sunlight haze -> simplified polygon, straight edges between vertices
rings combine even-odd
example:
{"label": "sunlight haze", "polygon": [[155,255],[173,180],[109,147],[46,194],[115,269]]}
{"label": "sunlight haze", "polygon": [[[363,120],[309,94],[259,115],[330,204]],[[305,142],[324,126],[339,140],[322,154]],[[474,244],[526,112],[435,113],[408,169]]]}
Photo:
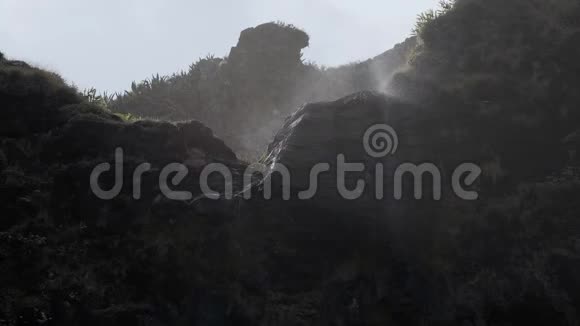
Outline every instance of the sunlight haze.
{"label": "sunlight haze", "polygon": [[408,37],[418,14],[437,5],[437,0],[395,1],[366,0],[362,1],[330,0],[267,1],[263,0],[234,1],[230,0],[202,1],[173,0],[169,1],[136,0],[124,1],[107,0],[95,2],[72,0],[38,1],[28,0],[0,0],[0,50],[10,58],[25,60],[41,67],[58,72],[68,81],[82,89],[94,87],[101,91],[115,92],[127,89],[133,80],[140,81],[156,73],[164,75],[184,70],[198,58],[211,54],[221,57],[227,55],[243,29],[271,21],[281,21],[292,24],[306,31],[310,36],[310,47],[304,50],[305,59],[326,66],[335,66],[376,56]]}

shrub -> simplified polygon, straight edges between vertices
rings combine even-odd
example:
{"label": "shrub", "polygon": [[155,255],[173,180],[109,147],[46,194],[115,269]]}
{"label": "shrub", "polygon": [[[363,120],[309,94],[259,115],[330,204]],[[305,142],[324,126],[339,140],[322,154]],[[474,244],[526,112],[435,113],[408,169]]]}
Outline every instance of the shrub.
{"label": "shrub", "polygon": [[82,95],[86,100],[88,103],[93,104],[103,108],[104,109],[108,108],[109,104],[114,100],[116,96],[115,94],[111,95],[107,94],[107,92],[101,93],[103,94],[98,94],[96,89],[94,88],[89,88],[91,89],[87,89],[83,90]]}
{"label": "shrub", "polygon": [[416,36],[421,36],[426,27],[434,21],[439,17],[445,14],[450,11],[453,7],[455,0],[439,0],[439,9],[431,9],[419,14],[417,20],[413,29],[412,34]]}

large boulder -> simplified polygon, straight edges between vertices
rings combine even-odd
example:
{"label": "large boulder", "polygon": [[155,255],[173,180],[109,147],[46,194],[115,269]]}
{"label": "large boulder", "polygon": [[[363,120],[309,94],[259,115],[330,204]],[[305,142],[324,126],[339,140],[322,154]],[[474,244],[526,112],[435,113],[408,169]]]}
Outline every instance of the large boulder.
{"label": "large boulder", "polygon": [[[436,105],[443,105],[446,101],[458,109],[451,112],[426,105],[371,92],[362,92],[331,102],[322,102],[305,105],[289,117],[270,145],[265,163],[271,168],[274,194],[280,198],[284,195],[282,191],[283,181],[272,169],[278,163],[289,169],[291,176],[291,196],[294,203],[322,208],[327,212],[355,216],[390,216],[395,219],[415,212],[419,203],[415,199],[415,190],[421,190],[421,207],[439,207],[447,202],[465,203],[454,188],[452,175],[467,162],[482,172],[473,184],[462,184],[465,191],[477,191],[480,200],[515,192],[521,183],[541,180],[560,170],[565,163],[565,149],[560,142],[552,142],[530,128],[519,129],[508,123],[496,122],[496,129],[491,128],[491,122],[472,112],[461,112],[452,98],[439,98]],[[348,172],[344,176],[346,190],[354,190],[361,179],[366,184],[363,193],[354,200],[345,197],[345,193],[338,190],[338,155],[343,155],[345,163],[363,163],[364,171]],[[403,173],[402,188],[398,188],[395,173],[403,164],[418,166],[426,163],[437,170],[441,179],[436,181],[429,173],[413,178],[410,173]],[[331,170],[317,174],[318,188],[314,197],[306,201],[299,201],[301,192],[307,190],[311,184],[311,171],[318,163],[328,163]],[[395,195],[396,189],[402,189],[402,201]],[[390,145],[390,153],[376,154]],[[379,162],[383,165],[383,176],[376,167]],[[422,180],[420,189],[414,185],[418,178]],[[376,191],[377,187],[383,191],[382,196]]]}
{"label": "large boulder", "polygon": [[[297,66],[301,64],[301,50],[309,45],[309,36],[304,32],[290,25],[286,25],[277,23],[266,23],[253,28],[249,28],[241,32],[238,44],[232,48],[228,58],[228,63],[234,65],[243,70],[251,68],[272,69],[288,69],[287,65],[293,64]],[[274,71],[263,71],[267,73],[271,73]]]}
{"label": "large boulder", "polygon": [[[292,179],[293,195],[308,188],[310,184],[310,172],[314,166],[320,163],[329,163],[330,171],[318,175],[319,189],[314,199],[323,206],[344,211],[344,205],[353,207],[356,212],[365,213],[358,208],[366,205],[371,212],[376,211],[376,207],[368,206],[369,201],[394,199],[394,173],[402,163],[412,163],[418,165],[422,163],[431,163],[440,169],[442,177],[451,175],[458,164],[467,161],[477,161],[483,157],[477,150],[459,152],[458,149],[470,148],[469,139],[462,139],[453,133],[454,124],[447,125],[447,129],[439,129],[441,125],[428,110],[381,94],[370,92],[360,92],[336,101],[308,104],[289,117],[269,148],[269,154],[266,160],[270,165],[277,163],[285,166],[291,171]],[[359,198],[364,204],[346,199],[337,191],[337,165],[339,155],[343,155],[345,163],[364,163],[364,171],[345,173],[346,189],[351,190],[355,188],[357,180],[364,180],[366,184],[363,195]],[[448,197],[452,195],[449,191],[449,180],[442,180],[442,195]],[[424,182],[423,193],[426,198],[432,195],[430,182]],[[378,198],[375,190],[378,182],[383,182],[383,198]],[[383,164],[384,177],[377,176],[376,163]],[[413,195],[410,187],[405,184],[405,198]]]}
{"label": "large boulder", "polygon": [[301,84],[305,69],[302,59],[301,50],[309,45],[309,35],[293,26],[279,23],[267,23],[242,31],[237,46],[232,48],[220,71],[221,76],[228,86],[226,94],[220,96],[226,100],[223,114],[218,119],[221,125],[217,130],[237,152],[251,159],[257,158],[264,150],[275,132],[281,125],[283,118],[296,105],[293,98]]}

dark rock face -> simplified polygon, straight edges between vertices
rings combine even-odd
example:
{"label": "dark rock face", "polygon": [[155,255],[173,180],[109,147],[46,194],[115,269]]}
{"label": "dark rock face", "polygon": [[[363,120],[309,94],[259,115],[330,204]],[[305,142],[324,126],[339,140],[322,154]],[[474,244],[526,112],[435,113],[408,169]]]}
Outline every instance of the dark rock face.
{"label": "dark rock face", "polygon": [[[541,127],[534,130],[527,128],[517,129],[512,125],[497,125],[494,130],[475,114],[454,112],[450,114],[443,109],[439,110],[424,103],[416,103],[370,92],[361,92],[330,103],[325,102],[306,105],[289,117],[269,148],[268,163],[280,163],[291,169],[294,187],[303,191],[308,188],[310,171],[317,163],[331,163],[331,172],[321,176],[323,185],[320,197],[329,196],[325,189],[337,195],[328,197],[327,205],[340,199],[336,190],[336,163],[338,154],[344,155],[346,162],[365,163],[365,171],[350,174],[350,189],[354,188],[356,179],[374,181],[375,165],[380,162],[385,165],[386,196],[392,198],[393,174],[402,163],[420,164],[429,162],[437,167],[443,177],[443,197],[452,197],[450,178],[456,168],[466,162],[477,164],[483,169],[483,175],[478,185],[482,194],[489,195],[506,191],[506,186],[515,186],[520,183],[544,177],[560,170],[566,164],[565,149],[559,141],[545,137],[540,140]],[[392,152],[375,159],[368,151],[371,144],[365,144],[365,134],[372,126],[390,126],[394,135],[372,133],[380,143],[375,145],[387,145],[386,141],[397,141],[398,147]],[[503,138],[496,137],[497,133],[510,133],[513,138]],[[366,188],[373,194],[375,183],[370,183]],[[540,158],[547,152],[552,153],[549,159]]]}
{"label": "dark rock face", "polygon": [[[573,239],[577,234],[577,184],[541,184],[511,200],[495,199],[472,205],[456,201],[442,202],[344,201],[337,197],[332,180],[321,180],[321,198],[283,201],[275,191],[274,199],[171,201],[159,195],[159,170],[169,162],[185,163],[190,173],[178,188],[190,190],[196,199],[200,194],[198,173],[207,163],[218,162],[228,165],[237,183],[245,166],[236,160],[235,154],[199,122],[170,123],[147,121],[128,123],[96,107],[80,102],[57,107],[48,121],[58,121],[24,137],[1,137],[0,202],[3,214],[0,222],[1,291],[0,318],[10,321],[22,320],[33,324],[48,319],[57,324],[120,325],[132,324],[267,325],[381,325],[386,324],[415,325],[438,322],[447,325],[486,321],[545,322],[539,315],[548,312],[550,320],[566,324],[558,307],[574,312],[577,279],[572,271],[578,266]],[[362,136],[370,125],[389,123],[399,134],[398,152],[382,161],[386,167],[408,160],[416,162],[438,158],[444,167],[461,157],[448,143],[450,133],[439,130],[442,120],[428,109],[366,91],[334,102],[309,104],[290,117],[270,148],[269,162],[285,163],[293,172],[294,190],[301,190],[310,165],[323,161],[336,162],[336,154],[344,154],[347,162],[378,163],[364,149]],[[88,187],[89,174],[97,163],[112,162],[115,147],[125,149],[124,169],[131,172],[142,162],[151,162],[153,171],[143,176],[141,200],[132,199],[133,189],[127,186],[113,201],[98,200]],[[532,264],[539,276],[522,279]],[[452,146],[471,145],[471,138],[460,138]],[[103,175],[103,187],[112,186],[112,175]],[[131,173],[124,174],[124,184],[132,185]],[[13,111],[14,121],[28,121]],[[557,213],[545,219],[545,211]],[[466,224],[466,216],[478,217]],[[567,209],[557,209],[563,200]],[[363,179],[369,175],[352,174]]]}
{"label": "dark rock face", "polygon": [[[234,299],[229,293],[230,282],[219,286],[224,280],[233,280],[234,260],[227,225],[234,215],[227,201],[189,203],[166,199],[159,189],[159,171],[168,163],[184,163],[188,168],[188,176],[174,189],[189,191],[196,197],[200,195],[199,172],[209,162],[224,162],[232,171],[243,170],[232,151],[212,135],[211,131],[198,122],[185,122],[177,125],[153,122],[128,123],[80,113],[48,133],[25,139],[0,138],[2,161],[0,176],[0,205],[2,209],[0,220],[0,303],[0,318],[10,323],[17,321],[32,324],[46,319],[57,324],[115,325],[141,324],[151,319],[163,324],[216,322],[220,324],[234,323],[237,314],[227,312]],[[110,201],[98,199],[89,187],[89,175],[96,165],[105,162],[114,163],[112,158],[116,147],[124,147],[123,186],[121,193]],[[132,173],[138,165],[145,162],[152,163],[151,172],[144,174],[141,183],[141,200],[133,199]],[[104,189],[110,189],[114,182],[111,174],[104,174],[99,181]],[[220,190],[218,181],[212,189]]]}
{"label": "dark rock face", "polygon": [[[328,163],[331,169],[318,177],[320,190],[315,197],[320,200],[320,206],[342,210],[349,206],[359,213],[363,213],[360,209],[365,201],[368,206],[374,197],[375,182],[374,177],[376,163],[387,163],[391,167],[404,159],[385,158],[374,158],[366,152],[364,137],[366,131],[375,125],[387,124],[400,131],[413,131],[399,135],[405,141],[398,146],[402,149],[406,147],[405,153],[411,153],[411,144],[407,141],[418,141],[410,117],[417,114],[418,108],[379,94],[370,92],[362,92],[331,102],[314,103],[306,105],[289,117],[269,148],[268,164],[280,163],[291,171],[293,191],[302,191],[308,189],[310,182],[310,173],[313,167],[320,163]],[[346,185],[349,190],[355,189],[357,180],[364,180],[367,184],[363,195],[358,203],[343,199],[337,191],[337,163],[338,155],[343,155],[346,163],[363,163],[365,167],[364,171],[350,172],[346,175]],[[373,212],[377,209],[376,204],[367,208]]]}
{"label": "dark rock face", "polygon": [[[286,294],[292,291],[301,292],[302,298],[308,298],[313,288],[322,307],[313,318],[327,325],[337,319],[346,324],[420,324],[421,320],[446,325],[485,321],[539,324],[546,321],[545,316],[559,324],[573,324],[559,309],[572,306],[552,297],[567,297],[575,292],[557,281],[545,283],[550,290],[539,290],[536,277],[520,279],[527,267],[542,250],[563,246],[566,252],[551,252],[542,263],[536,262],[533,268],[542,277],[557,278],[574,268],[576,247],[559,236],[577,233],[577,221],[568,214],[553,216],[544,212],[561,211],[555,207],[561,205],[570,211],[577,211],[577,205],[566,201],[579,190],[577,182],[565,176],[559,181],[550,181],[550,174],[564,164],[559,155],[527,165],[529,158],[543,154],[544,145],[522,151],[511,142],[499,143],[492,133],[506,131],[500,126],[496,131],[477,128],[478,120],[465,114],[452,120],[435,109],[364,91],[337,101],[308,104],[291,116],[270,146],[267,164],[282,163],[292,172],[293,195],[307,188],[310,169],[319,162],[331,162],[331,172],[319,176],[319,191],[313,199],[253,203],[251,229],[259,230],[252,240],[257,241],[264,235],[277,239],[277,248],[287,248],[269,254],[273,265],[263,264],[272,287]],[[443,197],[441,201],[429,200],[430,182],[422,185],[426,200],[412,200],[412,191],[403,193],[408,200],[395,201],[387,190],[384,200],[378,201],[366,192],[360,200],[351,201],[341,198],[336,191],[335,163],[337,154],[344,154],[348,162],[361,162],[371,166],[381,161],[385,167],[385,185],[392,185],[392,169],[404,162],[432,162],[440,167],[443,178],[450,175],[456,165],[468,161],[483,164],[484,173],[476,187],[480,194],[479,201],[469,202],[445,194],[451,185],[443,179]],[[369,156],[363,146],[363,135],[368,127],[378,123],[391,125],[398,135],[399,142],[396,154],[377,159]],[[511,164],[502,165],[503,173],[510,173],[510,182],[500,182],[496,166],[490,166],[487,148],[512,147],[500,160]],[[352,173],[352,178],[375,180],[372,173]],[[535,178],[528,179],[518,168],[534,170]],[[553,225],[554,229],[535,230],[536,223]],[[562,262],[557,272],[550,269],[551,260]],[[558,141],[551,144],[554,151],[564,150]],[[516,145],[532,143],[532,137]],[[274,214],[276,222],[266,218]],[[513,212],[514,220],[505,219]],[[572,288],[577,281],[570,279]],[[530,132],[519,137],[530,137]]]}
{"label": "dark rock face", "polygon": [[[223,280],[233,280],[234,261],[228,224],[234,214],[228,201],[207,202],[200,200],[194,203],[169,200],[160,194],[159,171],[169,163],[181,163],[187,166],[189,175],[174,189],[192,192],[193,197],[200,196],[199,173],[207,163],[220,162],[227,165],[235,176],[243,168],[235,154],[204,125],[194,120],[175,124],[150,121],[126,122],[99,107],[84,102],[80,95],[54,75],[30,67],[0,64],[0,248],[0,319],[10,325],[51,323],[62,325],[142,324],[148,322],[167,324],[223,324],[241,322],[236,312],[225,313],[235,300]],[[114,164],[114,154],[117,147],[123,148],[123,186],[119,195],[111,200],[99,200],[90,188],[89,177],[96,165],[106,162]],[[141,199],[134,199],[132,171],[145,161],[151,164],[151,170],[141,177]],[[103,189],[110,189],[115,181],[112,173],[104,173],[99,181]],[[209,178],[214,190],[223,192],[223,183]]]}

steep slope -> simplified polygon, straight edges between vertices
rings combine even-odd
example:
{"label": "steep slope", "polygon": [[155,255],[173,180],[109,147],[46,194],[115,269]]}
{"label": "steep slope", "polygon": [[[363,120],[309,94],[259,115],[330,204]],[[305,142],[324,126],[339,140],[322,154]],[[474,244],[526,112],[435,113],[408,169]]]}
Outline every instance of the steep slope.
{"label": "steep slope", "polygon": [[[579,83],[580,72],[577,60],[580,9],[576,1],[481,1],[459,0],[448,12],[436,19],[426,23],[420,35],[421,42],[413,57],[410,70],[397,75],[391,87],[393,93],[409,101],[430,107],[447,120],[457,122],[457,132],[479,136],[491,157],[495,157],[506,178],[543,176],[567,161],[567,155],[560,152],[560,141],[580,126],[580,115],[577,109],[580,99],[574,89]],[[471,124],[467,121],[469,128],[462,126],[465,118],[475,120],[478,124]]]}
{"label": "steep slope", "polygon": [[[184,163],[190,172],[178,188],[199,195],[199,174],[202,167],[212,162],[223,162],[234,171],[243,170],[234,153],[205,126],[195,120],[176,124],[148,121],[126,122],[99,107],[86,103],[76,90],[68,86],[55,74],[30,67],[20,62],[2,61],[0,65],[0,101],[1,105],[0,152],[0,313],[1,323],[9,325],[68,325],[141,324],[147,321],[167,324],[188,323],[204,324],[214,318],[226,318],[223,312],[233,300],[235,264],[227,225],[231,217],[227,202],[209,203],[202,201],[194,205],[170,200],[163,196],[159,181],[160,170],[168,163]],[[119,159],[115,154],[115,148],[122,148],[122,174],[104,173],[98,181],[102,189],[109,190],[121,180],[122,188],[112,200],[100,200],[89,183],[92,170],[104,161],[114,165]],[[151,163],[151,170],[144,174],[139,184],[134,183],[133,172],[141,163]],[[141,199],[134,199],[137,188]]]}
{"label": "steep slope", "polygon": [[292,26],[279,23],[267,23],[243,31],[236,46],[232,47],[230,54],[224,58],[207,57],[193,64],[188,72],[166,77],[156,76],[148,81],[133,85],[130,91],[111,102],[110,107],[113,111],[169,120],[196,119],[206,123],[238,153],[248,159],[256,159],[264,153],[275,132],[281,127],[284,117],[291,113],[296,107],[308,102],[339,98],[355,92],[370,89],[384,89],[394,72],[406,63],[407,55],[416,42],[413,38],[373,59],[336,68],[322,68],[303,62],[301,50],[308,46],[309,38],[306,33]]}
{"label": "steep slope", "polygon": [[[346,154],[348,162],[364,162],[373,166],[377,161],[362,150],[362,136],[372,124],[388,123],[399,133],[399,150],[383,164],[434,162],[444,170],[466,161],[475,162],[483,168],[483,175],[476,186],[480,196],[478,201],[464,201],[451,195],[440,201],[412,201],[412,190],[403,201],[341,200],[335,184],[335,169],[319,177],[319,192],[312,200],[279,201],[273,206],[289,213],[274,226],[265,222],[256,227],[268,230],[271,238],[280,239],[272,259],[278,262],[269,273],[278,274],[276,286],[283,287],[292,281],[292,293],[298,292],[300,299],[287,299],[292,307],[301,301],[316,302],[322,307],[314,319],[321,324],[368,325],[513,325],[578,325],[580,281],[574,272],[580,264],[580,224],[576,197],[580,194],[578,161],[573,157],[578,148],[576,133],[580,124],[577,107],[580,103],[573,88],[580,84],[577,63],[572,59],[580,48],[576,38],[580,5],[572,1],[487,1],[459,0],[423,25],[408,69],[396,75],[390,89],[395,99],[369,93],[356,94],[340,100],[306,105],[290,116],[270,147],[267,164],[283,163],[301,180],[292,194],[307,189],[309,169],[319,162],[333,162],[337,154]],[[376,180],[366,172],[351,174],[352,178]],[[431,182],[422,186],[423,194],[429,193]],[[385,174],[387,185],[393,178]]]}

